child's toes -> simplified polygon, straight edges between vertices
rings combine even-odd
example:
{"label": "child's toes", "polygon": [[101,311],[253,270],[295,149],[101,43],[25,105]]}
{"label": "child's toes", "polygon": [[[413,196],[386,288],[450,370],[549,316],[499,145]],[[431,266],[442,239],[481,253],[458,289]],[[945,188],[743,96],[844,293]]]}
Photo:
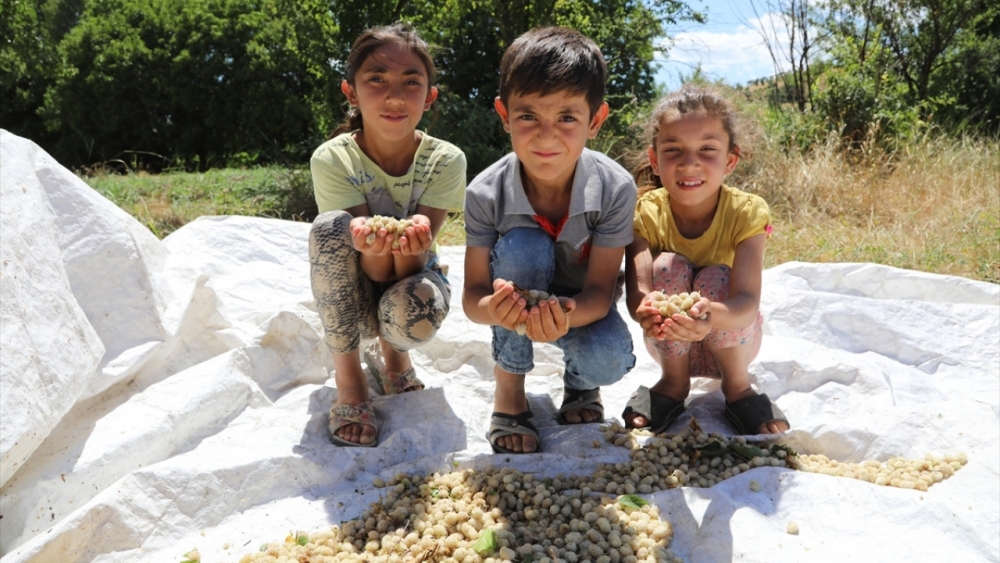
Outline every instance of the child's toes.
{"label": "child's toes", "polygon": [[377,435],[375,430],[371,425],[351,424],[338,429],[337,435],[341,438],[349,441],[355,443],[366,445],[373,443]]}
{"label": "child's toes", "polygon": [[776,434],[783,433],[789,430],[789,425],[782,421],[774,420],[776,421],[770,421],[762,425],[758,430],[758,434]]}
{"label": "child's toes", "polygon": [[625,415],[625,422],[632,427],[637,428],[642,428],[650,425],[649,420],[642,416],[637,414]]}
{"label": "child's toes", "polygon": [[530,453],[535,451],[537,447],[537,444],[535,440],[529,436],[519,435],[511,435],[501,438],[503,447],[512,451],[522,453]]}

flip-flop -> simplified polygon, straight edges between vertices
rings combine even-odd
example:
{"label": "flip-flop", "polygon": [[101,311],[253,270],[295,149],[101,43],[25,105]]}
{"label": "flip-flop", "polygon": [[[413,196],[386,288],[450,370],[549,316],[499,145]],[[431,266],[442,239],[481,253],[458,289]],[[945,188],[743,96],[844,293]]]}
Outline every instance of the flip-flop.
{"label": "flip-flop", "polygon": [[739,400],[733,403],[725,403],[725,416],[736,428],[743,435],[756,435],[761,426],[767,422],[780,421],[790,425],[786,417],[776,404],[772,402],[766,394],[757,394]]}
{"label": "flip-flop", "polygon": [[377,341],[367,348],[363,354],[367,365],[366,370],[370,377],[379,387],[385,395],[393,395],[413,391],[418,391],[424,389],[425,385],[416,375],[413,366],[400,373],[390,372],[386,370],[380,355]]}
{"label": "flip-flop", "polygon": [[[344,405],[332,404],[329,416],[329,427],[331,441],[336,445],[352,447],[375,447],[379,441],[377,435],[379,424],[373,405],[369,400],[356,405]],[[373,426],[376,431],[376,439],[370,444],[362,444],[358,442],[353,442],[337,436],[336,431],[347,425],[354,423]]]}
{"label": "flip-flop", "polygon": [[634,413],[647,419],[650,423],[648,427],[651,432],[657,434],[662,432],[685,411],[684,401],[679,402],[666,395],[652,391],[644,386],[639,386],[638,390],[633,393],[622,414],[626,428],[635,428],[625,416]]}
{"label": "flip-flop", "polygon": [[[587,390],[564,388],[564,392],[563,403],[559,410],[559,414],[557,420],[560,425],[575,424],[600,423],[604,421],[604,408],[601,402],[600,389],[596,388]],[[565,413],[577,409],[585,409],[598,413],[598,418],[590,421],[582,421],[578,423],[573,423],[566,420]]]}
{"label": "flip-flop", "polygon": [[[497,412],[492,413],[490,421],[490,427],[486,436],[495,453],[521,454],[526,453],[541,453],[541,442],[532,412],[530,409],[515,415]],[[534,452],[518,452],[499,446],[499,438],[512,435],[526,435],[534,438],[537,445]]]}

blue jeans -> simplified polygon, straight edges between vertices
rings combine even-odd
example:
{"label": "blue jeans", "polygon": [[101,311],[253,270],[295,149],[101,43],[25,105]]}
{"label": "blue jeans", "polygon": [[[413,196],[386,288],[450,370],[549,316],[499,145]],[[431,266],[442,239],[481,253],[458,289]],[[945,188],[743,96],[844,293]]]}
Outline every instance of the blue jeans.
{"label": "blue jeans", "polygon": [[[606,317],[585,326],[570,328],[567,334],[552,343],[563,351],[565,365],[564,386],[573,389],[589,389],[617,382],[634,366],[636,359],[633,353],[632,337],[613,303]],[[579,290],[552,285],[555,263],[555,243],[543,230],[529,228],[518,228],[510,231],[499,239],[492,248],[490,264],[491,280],[502,279],[513,282],[522,289],[540,289],[552,294],[570,297],[577,294]],[[493,326],[493,358],[502,369],[515,374],[525,374],[533,368],[533,342],[526,337],[499,326]]]}

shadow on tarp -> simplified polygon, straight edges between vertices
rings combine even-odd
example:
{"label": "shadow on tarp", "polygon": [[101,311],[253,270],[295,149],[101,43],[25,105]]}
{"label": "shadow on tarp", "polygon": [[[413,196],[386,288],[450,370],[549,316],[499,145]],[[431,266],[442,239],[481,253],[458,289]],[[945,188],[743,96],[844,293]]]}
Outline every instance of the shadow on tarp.
{"label": "shadow on tarp", "polygon": [[[671,549],[675,554],[692,563],[713,563],[733,560],[734,546],[732,518],[738,510],[749,509],[765,517],[777,514],[782,490],[780,482],[781,476],[793,470],[786,468],[755,468],[725,480],[709,488],[681,487],[655,493],[651,497],[660,509],[662,519],[669,521],[674,531]],[[724,400],[720,390],[690,399],[684,414],[667,429],[667,434],[675,434],[690,424],[691,418],[695,418],[703,431],[732,436],[736,430],[723,418]],[[750,488],[753,480],[761,487],[758,492]]]}
{"label": "shadow on tarp", "polygon": [[322,386],[311,394],[308,408],[310,417],[299,442],[292,451],[322,468],[332,478],[321,486],[303,488],[303,496],[324,501],[331,523],[357,517],[369,503],[377,501],[379,493],[371,484],[375,476],[400,473],[430,474],[452,467],[453,453],[467,448],[467,430],[465,424],[446,400],[443,389],[439,387],[398,395],[373,397],[374,406],[381,423],[376,447],[341,447],[330,442],[328,424],[330,406],[336,401],[336,389]]}

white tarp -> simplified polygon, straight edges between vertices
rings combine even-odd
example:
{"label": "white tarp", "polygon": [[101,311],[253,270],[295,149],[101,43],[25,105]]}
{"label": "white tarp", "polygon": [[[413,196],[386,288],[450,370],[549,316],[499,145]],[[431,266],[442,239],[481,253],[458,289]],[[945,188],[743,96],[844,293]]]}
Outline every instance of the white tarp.
{"label": "white tarp", "polygon": [[[0,454],[6,483],[0,489],[0,562],[179,562],[186,551],[198,547],[204,562],[234,561],[267,541],[281,540],[292,530],[314,531],[357,515],[378,497],[373,478],[503,464],[546,475],[592,471],[598,463],[628,459],[624,448],[590,446],[600,436],[596,425],[557,427],[552,414],[561,399],[560,353],[541,345],[526,386],[540,425],[545,454],[494,457],[484,437],[492,404],[490,331],[465,319],[460,307],[464,249],[443,248],[453,288],[451,313],[434,341],[412,355],[427,391],[376,399],[383,421],[378,448],[335,448],[327,438],[326,413],[336,394],[308,282],[307,224],[241,217],[203,217],[160,241],[30,143],[5,132],[0,137],[2,205],[2,373]],[[955,475],[923,492],[777,468],[759,468],[707,489],[677,488],[650,496],[675,529],[672,551],[689,561],[906,561],[1000,561],[1000,288],[992,284],[872,265],[790,263],[765,271],[762,305],[768,328],[761,353],[751,367],[757,387],[775,399],[793,423],[784,441],[804,453],[822,453],[844,462],[966,452],[970,462]],[[632,324],[638,363],[622,382],[602,390],[609,417],[618,417],[631,391],[659,377]],[[733,433],[721,416],[718,382],[696,379],[688,410],[706,430]],[[798,536],[785,533],[788,520],[800,524]],[[749,490],[751,478],[762,485],[760,493]]]}

